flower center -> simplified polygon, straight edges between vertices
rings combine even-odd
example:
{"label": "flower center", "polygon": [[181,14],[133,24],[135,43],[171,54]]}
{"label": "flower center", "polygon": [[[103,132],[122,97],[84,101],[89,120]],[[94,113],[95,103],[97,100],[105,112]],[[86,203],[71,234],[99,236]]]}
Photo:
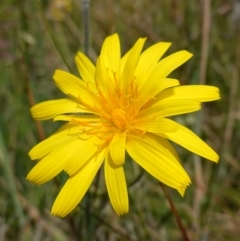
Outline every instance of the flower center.
{"label": "flower center", "polygon": [[118,108],[114,110],[113,110],[111,115],[112,117],[112,121],[116,127],[117,127],[121,130],[125,130],[126,128],[127,123],[126,114],[124,110]]}

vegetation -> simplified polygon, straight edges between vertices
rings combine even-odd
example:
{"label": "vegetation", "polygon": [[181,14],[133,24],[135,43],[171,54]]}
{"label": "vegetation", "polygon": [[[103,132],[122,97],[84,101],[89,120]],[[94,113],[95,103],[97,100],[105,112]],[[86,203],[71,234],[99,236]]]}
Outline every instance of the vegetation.
{"label": "vegetation", "polygon": [[240,88],[239,84],[240,72],[240,2],[236,0],[229,1],[225,0],[181,1],[173,0],[157,1],[118,1],[106,0],[102,1],[92,0],[90,4],[90,38],[89,57],[95,62],[105,37],[115,32],[119,33],[122,45],[122,53],[126,52],[139,37],[147,37],[147,46],[160,41],[167,41],[173,43],[168,54],[182,49],[190,51],[195,56],[171,75],[180,80],[181,84],[205,84],[217,86],[221,91],[221,100],[205,104],[202,110],[196,114],[182,115],[176,119],[196,132],[220,155],[219,164],[204,160],[180,147],[176,147],[185,168],[193,181],[183,198],[175,191],[161,186],[156,180],[136,166],[126,163],[126,173],[129,186],[130,213],[120,218],[116,215],[109,202],[101,170],[80,206],[65,218],[61,219],[50,215],[50,210],[54,200],[67,177],[64,173],[48,183],[38,187],[24,179],[35,163],[29,159],[28,152],[35,144],[49,136],[60,126],[50,121],[40,123],[33,120],[28,109],[36,103],[63,96],[51,80],[55,69],[66,69],[77,75],[77,69],[74,63],[74,57],[78,50],[84,51],[83,2],[70,0],[36,0],[32,1],[10,0],[1,0],[0,9],[0,192],[0,240],[39,241],[117,240],[166,240],[171,241],[184,240],[169,205],[164,190],[168,190],[191,241],[205,240],[218,241],[238,240],[240,235],[240,194],[239,190],[240,180]]}

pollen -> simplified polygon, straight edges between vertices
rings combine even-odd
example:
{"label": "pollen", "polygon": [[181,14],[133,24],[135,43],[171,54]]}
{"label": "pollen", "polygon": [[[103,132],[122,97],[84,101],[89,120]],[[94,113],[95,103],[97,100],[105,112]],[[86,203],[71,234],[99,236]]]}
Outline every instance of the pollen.
{"label": "pollen", "polygon": [[121,130],[125,130],[127,125],[127,120],[125,111],[121,109],[118,108],[112,111],[112,121],[115,126],[119,129]]}

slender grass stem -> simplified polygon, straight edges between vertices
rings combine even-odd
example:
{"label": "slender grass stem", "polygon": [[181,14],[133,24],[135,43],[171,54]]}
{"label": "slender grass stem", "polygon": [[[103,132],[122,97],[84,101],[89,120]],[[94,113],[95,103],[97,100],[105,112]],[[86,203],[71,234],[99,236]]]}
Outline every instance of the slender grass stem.
{"label": "slender grass stem", "polygon": [[190,240],[187,233],[186,229],[179,215],[173,202],[169,193],[164,185],[160,181],[160,186],[161,186],[168,201],[172,212],[178,225],[180,230],[181,230],[183,240],[186,241],[190,241]]}
{"label": "slender grass stem", "polygon": [[[82,6],[83,24],[84,42],[84,51],[87,57],[88,55],[89,57],[89,6],[90,0],[82,0]],[[93,227],[92,228],[92,223],[90,211],[90,208],[92,197],[90,193],[91,192],[87,192],[86,199],[86,224],[87,236],[87,240],[90,241],[91,239],[91,235]]]}
{"label": "slender grass stem", "polygon": [[83,21],[83,25],[84,41],[84,51],[87,56],[89,55],[90,38],[90,28],[89,21],[89,10],[90,0],[82,0],[82,7]]}
{"label": "slender grass stem", "polygon": [[[209,55],[208,57],[209,50],[210,40],[211,14],[211,0],[203,0],[203,12],[202,23],[203,21],[202,30],[202,44],[200,68],[199,84],[203,85],[206,83],[207,69]],[[197,155],[194,155],[194,163],[195,175],[196,187],[194,195],[193,207],[194,213],[194,224],[196,231],[197,238],[200,232],[200,226],[199,222],[200,218],[201,204],[203,199],[204,193],[203,174],[201,161],[201,157]],[[195,117],[196,119],[196,123],[194,127],[195,133],[200,136],[202,135],[202,127],[204,115],[204,109],[197,113]]]}

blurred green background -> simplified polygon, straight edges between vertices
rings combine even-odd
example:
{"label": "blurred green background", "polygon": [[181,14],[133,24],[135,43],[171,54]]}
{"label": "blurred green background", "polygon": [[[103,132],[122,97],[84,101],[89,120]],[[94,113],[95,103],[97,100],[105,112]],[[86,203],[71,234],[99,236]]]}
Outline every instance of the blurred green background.
{"label": "blurred green background", "polygon": [[[100,171],[98,191],[94,185],[90,188],[90,213],[85,211],[86,198],[81,202],[82,208],[78,208],[65,218],[61,219],[50,215],[50,210],[54,200],[66,179],[66,175],[62,174],[53,180],[41,186],[36,186],[26,181],[25,177],[34,164],[28,157],[29,150],[37,143],[51,134],[59,125],[50,121],[38,123],[31,118],[29,108],[35,103],[64,96],[53,83],[52,76],[55,69],[64,69],[78,75],[73,59],[78,50],[84,51],[83,1],[69,0],[27,0],[1,0],[0,7],[0,240],[40,241],[115,240],[164,240],[175,241],[182,240],[181,233],[177,225],[161,186],[155,179],[146,173],[138,176],[139,169],[125,168],[129,184],[134,181],[129,188],[130,210],[129,214],[119,218],[112,209],[106,192],[102,173]],[[93,0],[90,3],[90,43],[89,56],[95,62],[105,37],[115,32],[119,33],[122,46],[122,53],[126,52],[139,37],[148,37],[146,47],[160,41],[169,41],[173,43],[167,54],[183,49],[193,52],[194,57],[171,75],[179,79],[182,84],[206,84],[218,86],[221,91],[221,100],[211,103],[207,103],[199,113],[180,116],[175,119],[198,133],[220,156],[219,165],[204,160],[181,148],[176,147],[182,161],[192,180],[192,184],[182,199],[176,191],[167,188],[187,230],[191,241],[208,240],[214,241],[239,240],[240,234],[240,162],[240,93],[239,89],[240,65],[240,0],[220,0],[184,1],[176,0],[134,1]]]}

